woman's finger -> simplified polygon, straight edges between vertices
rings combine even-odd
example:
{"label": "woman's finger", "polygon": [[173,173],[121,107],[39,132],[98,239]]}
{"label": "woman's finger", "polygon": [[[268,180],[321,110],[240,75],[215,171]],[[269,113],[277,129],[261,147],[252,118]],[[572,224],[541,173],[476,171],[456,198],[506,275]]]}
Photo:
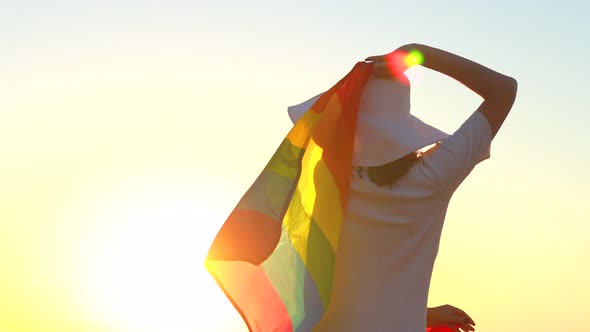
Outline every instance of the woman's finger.
{"label": "woman's finger", "polygon": [[465,332],[470,332],[475,331],[475,328],[469,324],[465,323],[464,323],[460,325],[460,328]]}
{"label": "woman's finger", "polygon": [[466,313],[462,310],[458,308],[452,308],[455,310],[453,310],[455,315],[468,320],[468,323],[472,325],[476,325],[472,318]]}
{"label": "woman's finger", "polygon": [[365,61],[385,61],[386,59],[385,55],[379,55],[377,56],[370,56],[365,59]]}
{"label": "woman's finger", "polygon": [[454,315],[448,319],[448,324],[459,325],[461,325],[467,323],[465,318],[462,317],[457,315]]}
{"label": "woman's finger", "polygon": [[463,313],[466,320],[468,320],[465,322],[475,326],[476,325],[472,318],[464,312]]}
{"label": "woman's finger", "polygon": [[459,327],[462,331],[466,332],[475,331],[475,329],[470,322],[470,319],[466,317],[457,315],[458,314],[454,314],[452,318],[448,321],[448,324],[451,325]]}

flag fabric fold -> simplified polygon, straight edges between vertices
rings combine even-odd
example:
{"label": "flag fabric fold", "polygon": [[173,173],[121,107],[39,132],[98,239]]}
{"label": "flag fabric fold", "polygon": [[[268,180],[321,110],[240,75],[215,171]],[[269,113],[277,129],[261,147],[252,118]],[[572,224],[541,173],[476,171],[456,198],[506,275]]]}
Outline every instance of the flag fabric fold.
{"label": "flag fabric fold", "polygon": [[359,61],[346,76],[320,97],[292,128],[262,172],[239,202],[221,228],[212,244],[205,262],[206,267],[238,311],[252,332],[302,332],[311,331],[330,303],[335,259],[338,248],[340,232],[348,197],[350,176],[352,172],[352,153],[360,98],[372,70],[372,64]]}

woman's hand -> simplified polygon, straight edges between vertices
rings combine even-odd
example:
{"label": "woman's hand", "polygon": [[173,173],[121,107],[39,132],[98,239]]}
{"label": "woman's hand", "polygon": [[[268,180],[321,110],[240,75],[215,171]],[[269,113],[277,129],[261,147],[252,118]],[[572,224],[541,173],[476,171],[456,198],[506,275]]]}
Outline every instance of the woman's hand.
{"label": "woman's hand", "polygon": [[402,76],[403,71],[414,64],[420,64],[425,67],[446,75],[458,81],[482,97],[484,101],[478,109],[489,121],[492,131],[493,138],[506,118],[515,101],[518,85],[515,79],[497,72],[480,64],[449,52],[421,44],[407,44],[388,54],[369,57],[365,60],[378,64],[374,75],[387,77],[386,68],[394,75]]}
{"label": "woman's hand", "polygon": [[400,47],[392,52],[387,54],[367,57],[365,61],[373,63],[373,74],[378,77],[388,79],[400,79],[405,80],[403,73],[410,67],[421,63],[423,59],[420,53],[413,49],[413,44],[409,44]]}
{"label": "woman's hand", "polygon": [[463,332],[475,331],[475,322],[462,310],[447,304],[432,308],[428,308],[427,313],[427,327],[437,328],[438,327],[444,327],[455,332],[465,331]]}

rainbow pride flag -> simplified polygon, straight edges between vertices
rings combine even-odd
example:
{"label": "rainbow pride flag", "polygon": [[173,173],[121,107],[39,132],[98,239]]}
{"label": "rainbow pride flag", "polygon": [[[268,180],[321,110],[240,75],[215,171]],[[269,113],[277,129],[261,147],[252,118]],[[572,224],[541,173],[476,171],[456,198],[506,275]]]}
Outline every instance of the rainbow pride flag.
{"label": "rainbow pride flag", "polygon": [[220,230],[210,248],[205,266],[241,315],[252,332],[298,332],[311,331],[330,304],[335,257],[338,248],[340,231],[347,202],[352,165],[352,151],[359,105],[362,92],[372,70],[372,64],[359,62],[347,75],[323,95],[319,99],[292,128],[260,175],[239,202]]}

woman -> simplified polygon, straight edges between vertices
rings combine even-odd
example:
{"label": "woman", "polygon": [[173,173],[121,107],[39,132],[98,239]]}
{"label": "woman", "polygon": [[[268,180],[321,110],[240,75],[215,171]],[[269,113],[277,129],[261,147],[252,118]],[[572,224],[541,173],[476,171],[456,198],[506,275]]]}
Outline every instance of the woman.
{"label": "woman", "polygon": [[[478,163],[488,158],[491,141],[498,131],[514,103],[517,87],[515,80],[462,57],[426,45],[410,44],[399,48],[390,54],[370,57],[365,60],[374,63],[374,71],[364,90],[359,110],[353,156],[354,173],[351,179],[349,199],[336,258],[332,299],[326,312],[315,328],[315,332],[375,331],[422,332],[428,326],[446,325],[454,330],[472,331],[474,323],[464,312],[452,307],[427,309],[428,289],[448,204],[454,191]],[[423,66],[450,76],[466,86],[483,98],[483,102],[454,134],[449,135],[426,124],[410,114],[410,95],[409,82],[403,74],[408,64],[402,60],[411,52],[417,52],[423,56]],[[288,109],[294,123],[316,98]],[[420,149],[435,144],[423,154]]]}

